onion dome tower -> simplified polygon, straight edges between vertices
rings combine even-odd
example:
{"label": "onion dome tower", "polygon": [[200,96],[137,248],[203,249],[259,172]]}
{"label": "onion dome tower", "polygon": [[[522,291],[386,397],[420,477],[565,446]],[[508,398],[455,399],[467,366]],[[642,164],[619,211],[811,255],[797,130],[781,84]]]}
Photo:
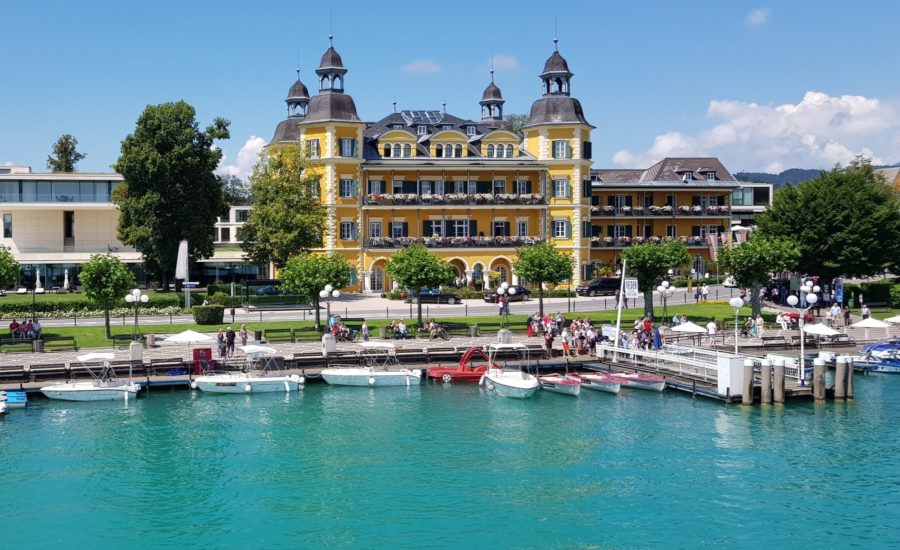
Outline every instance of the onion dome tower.
{"label": "onion dome tower", "polygon": [[306,116],[308,104],[310,100],[309,92],[307,88],[300,79],[300,69],[298,66],[297,71],[297,80],[291,87],[285,100],[288,108],[288,117],[301,117]]}
{"label": "onion dome tower", "polygon": [[319,93],[310,99],[307,113],[304,119],[303,123],[331,121],[361,122],[357,114],[355,104],[351,96],[344,93],[344,81],[347,70],[344,66],[341,57],[331,43],[333,36],[329,35],[330,46],[322,56],[319,67],[315,71],[319,79]]}
{"label": "onion dome tower", "polygon": [[494,72],[492,68],[491,73],[491,81],[484,91],[480,102],[482,113],[482,121],[498,121],[503,119],[503,105],[505,101],[502,96],[501,91],[494,81]]}

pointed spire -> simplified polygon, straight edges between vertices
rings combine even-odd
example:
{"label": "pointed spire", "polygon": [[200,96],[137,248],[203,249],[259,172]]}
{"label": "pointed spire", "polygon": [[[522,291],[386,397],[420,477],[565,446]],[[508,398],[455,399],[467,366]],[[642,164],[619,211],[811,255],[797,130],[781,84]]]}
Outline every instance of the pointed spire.
{"label": "pointed spire", "polygon": [[556,51],[558,51],[558,17],[556,14],[554,17],[554,40],[553,38],[555,52]]}
{"label": "pointed spire", "polygon": [[446,97],[444,96],[442,101],[443,113],[445,114],[447,113],[446,108]]}
{"label": "pointed spire", "polygon": [[491,81],[493,84],[494,80],[494,52],[492,48],[491,52],[490,69]]}
{"label": "pointed spire", "polygon": [[330,46],[333,47],[333,11],[329,9],[329,37],[328,35]]}
{"label": "pointed spire", "polygon": [[397,102],[396,95],[394,95],[392,105],[393,103],[393,112],[396,113],[397,111]]}

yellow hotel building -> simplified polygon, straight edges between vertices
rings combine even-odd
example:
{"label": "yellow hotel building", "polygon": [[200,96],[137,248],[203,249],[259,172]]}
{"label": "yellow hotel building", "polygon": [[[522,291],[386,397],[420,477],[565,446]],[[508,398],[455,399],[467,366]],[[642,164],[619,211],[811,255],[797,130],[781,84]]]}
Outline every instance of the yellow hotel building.
{"label": "yellow hotel building", "polygon": [[[420,242],[453,265],[462,279],[488,281],[488,271],[498,271],[501,282],[520,283],[512,268],[516,248],[527,243],[550,242],[573,257],[572,285],[588,280],[597,261],[614,262],[626,241],[619,236],[665,235],[663,224],[635,225],[635,204],[666,205],[666,192],[673,196],[672,205],[692,204],[676,184],[650,191],[637,182],[610,195],[602,174],[591,173],[591,126],[585,118],[580,102],[571,95],[572,71],[555,48],[541,71],[542,95],[534,101],[520,138],[503,118],[504,99],[492,77],[482,96],[480,120],[460,118],[443,111],[403,111],[390,113],[379,121],[368,123],[359,118],[353,98],[344,91],[346,69],[338,52],[330,46],[317,67],[318,93],[312,96],[298,77],[287,96],[288,117],[277,126],[272,143],[300,142],[321,165],[321,196],[328,212],[323,251],[344,254],[356,268],[350,290],[379,293],[393,288],[384,268],[389,258],[408,243]],[[714,193],[716,207],[727,202],[732,187],[706,188],[697,204],[708,205]],[[702,231],[728,224],[728,213],[710,217],[704,213]],[[673,214],[674,236],[690,235],[689,221]],[[617,207],[612,214],[599,207],[608,194]],[[716,176],[728,173],[716,163]],[[607,235],[618,239],[606,246]]]}

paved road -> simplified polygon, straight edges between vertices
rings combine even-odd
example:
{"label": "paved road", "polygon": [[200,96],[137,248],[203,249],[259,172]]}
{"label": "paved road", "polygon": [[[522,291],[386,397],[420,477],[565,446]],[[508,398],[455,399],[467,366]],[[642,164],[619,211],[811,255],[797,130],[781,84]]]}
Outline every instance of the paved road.
{"label": "paved road", "polygon": [[[331,312],[347,317],[363,317],[371,319],[410,318],[416,315],[416,305],[385,299],[377,296],[352,295],[348,294],[332,302]],[[423,317],[458,317],[474,315],[497,315],[499,306],[479,300],[465,300],[463,304],[451,305],[423,304]],[[611,297],[578,297],[574,298],[544,298],[545,311],[571,313],[582,311],[615,310],[615,299]],[[310,311],[287,310],[249,311],[238,308],[233,320],[226,309],[225,322],[234,324],[261,322],[308,320],[313,317]],[[46,327],[73,326],[103,326],[103,318],[43,319],[41,324]],[[140,316],[140,324],[149,326],[156,325],[194,323],[191,315],[175,315],[171,316]],[[510,304],[510,314],[523,314],[537,312],[539,302],[535,298],[527,302],[515,302]],[[693,294],[689,295],[684,288],[679,288],[669,301],[670,305],[694,303]],[[727,299],[736,294],[736,290],[720,287],[711,287],[709,300]],[[133,323],[133,315],[125,318],[113,318],[113,324],[129,326]],[[643,307],[643,297],[628,302],[628,307]],[[658,295],[654,300],[655,305],[661,305]],[[325,314],[324,307],[321,315],[324,320]]]}

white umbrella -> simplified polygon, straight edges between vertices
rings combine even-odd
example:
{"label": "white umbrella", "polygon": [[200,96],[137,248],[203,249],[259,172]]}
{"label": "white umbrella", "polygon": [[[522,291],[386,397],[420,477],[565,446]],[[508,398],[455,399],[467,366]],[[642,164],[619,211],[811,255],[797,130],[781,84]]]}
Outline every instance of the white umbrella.
{"label": "white umbrella", "polygon": [[77,356],[76,357],[79,361],[84,362],[95,361],[99,360],[104,361],[112,360],[115,355],[113,352],[93,352]]}
{"label": "white umbrella", "polygon": [[69,288],[69,271],[67,267],[64,271],[64,277],[63,288],[66,290],[70,289]]}
{"label": "white umbrella", "polygon": [[889,323],[900,324],[900,315],[897,315],[884,319],[884,321]]}
{"label": "white umbrella", "polygon": [[696,334],[706,334],[708,330],[694,323],[689,321],[689,322],[677,325],[671,329],[673,333],[674,332]]}
{"label": "white umbrella", "polygon": [[891,324],[870,317],[852,324],[851,327],[860,328],[865,328],[864,339],[869,340],[869,328],[885,328],[885,335],[888,336],[888,330]]}
{"label": "white umbrella", "polygon": [[273,348],[254,344],[250,344],[248,345],[239,347],[244,353],[249,354],[272,354],[277,353],[277,350]]}
{"label": "white umbrella", "polygon": [[39,268],[36,271],[35,291],[40,291],[43,289],[41,281],[41,271]]}
{"label": "white umbrella", "polygon": [[803,331],[808,334],[819,336],[832,336],[840,334],[840,332],[834,329],[822,324],[807,324],[803,326]]}
{"label": "white umbrella", "polygon": [[202,333],[191,330],[186,330],[186,331],[169,336],[163,341],[167,343],[178,344],[208,343],[214,341],[214,338]]}

